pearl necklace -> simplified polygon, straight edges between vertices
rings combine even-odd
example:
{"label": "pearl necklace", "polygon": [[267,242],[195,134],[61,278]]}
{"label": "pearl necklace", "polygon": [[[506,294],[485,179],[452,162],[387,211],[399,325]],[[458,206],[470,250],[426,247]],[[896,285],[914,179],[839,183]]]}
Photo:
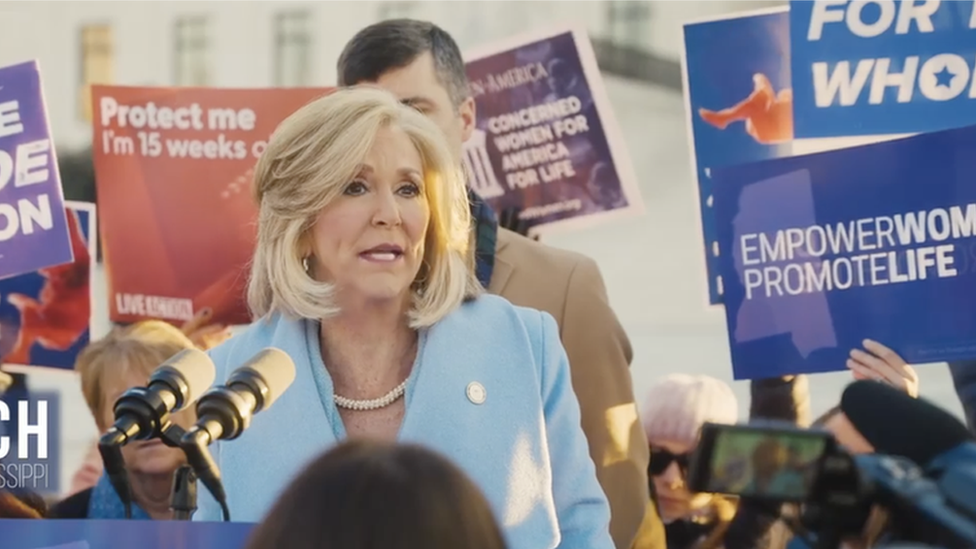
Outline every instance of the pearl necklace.
{"label": "pearl necklace", "polygon": [[366,400],[358,400],[346,398],[334,393],[334,400],[337,407],[351,410],[362,411],[370,411],[380,409],[388,406],[395,402],[404,395],[407,380],[405,380],[382,397]]}

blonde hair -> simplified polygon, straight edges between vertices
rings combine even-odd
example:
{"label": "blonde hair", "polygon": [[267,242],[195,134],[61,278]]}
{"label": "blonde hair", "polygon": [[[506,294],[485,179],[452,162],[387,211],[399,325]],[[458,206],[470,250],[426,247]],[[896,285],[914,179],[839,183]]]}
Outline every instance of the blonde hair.
{"label": "blonde hair", "polygon": [[254,194],[259,206],[257,244],[252,262],[247,297],[252,314],[258,318],[277,311],[293,317],[323,319],[340,312],[333,299],[334,285],[312,279],[303,266],[303,260],[312,252],[309,232],[321,211],[357,176],[379,130],[395,126],[406,133],[421,155],[424,172],[424,193],[430,213],[423,263],[415,280],[409,320],[412,328],[431,326],[459,306],[463,300],[477,295],[482,290],[469,264],[469,236],[471,217],[462,170],[452,156],[442,131],[424,115],[399,103],[394,96],[378,88],[361,86],[342,89],[315,100],[292,114],[278,126],[254,171]]}
{"label": "blonde hair", "polygon": [[128,327],[116,328],[104,338],[88,345],[79,355],[75,363],[75,370],[80,373],[82,393],[89,408],[97,423],[101,421],[105,397],[104,392],[105,381],[108,376],[121,376],[133,371],[145,376],[147,380],[152,371],[163,362],[183,350],[195,348],[194,344],[182,331],[171,325],[161,321],[152,320],[137,323]]}

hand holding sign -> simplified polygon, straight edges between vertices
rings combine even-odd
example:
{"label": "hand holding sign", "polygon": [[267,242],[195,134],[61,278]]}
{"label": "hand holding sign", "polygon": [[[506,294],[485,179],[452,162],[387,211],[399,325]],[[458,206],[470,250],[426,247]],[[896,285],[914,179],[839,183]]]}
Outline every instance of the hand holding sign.
{"label": "hand holding sign", "polygon": [[902,390],[913,397],[918,397],[919,379],[914,369],[909,365],[895,352],[881,343],[867,339],[863,341],[865,351],[855,349],[850,352],[850,357],[847,361],[847,367],[852,370],[855,379],[862,380],[870,379],[884,382]]}

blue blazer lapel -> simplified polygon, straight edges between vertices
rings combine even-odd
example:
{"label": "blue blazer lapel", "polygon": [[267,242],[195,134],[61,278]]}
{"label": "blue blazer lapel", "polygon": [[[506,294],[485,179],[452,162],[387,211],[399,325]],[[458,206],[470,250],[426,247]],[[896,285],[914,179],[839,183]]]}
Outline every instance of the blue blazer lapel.
{"label": "blue blazer lapel", "polygon": [[[238,365],[265,346],[276,347],[288,353],[295,365],[296,375],[293,383],[272,406],[255,416],[250,427],[238,440],[226,442],[221,452],[221,466],[227,476],[236,469],[252,472],[260,470],[261,475],[251,475],[246,479],[236,479],[229,485],[243,488],[242,492],[260,494],[279,493],[306,464],[336,443],[335,435],[318,393],[313,375],[314,364],[309,353],[305,322],[279,317],[271,321],[270,337],[257,338],[233,359]],[[249,500],[247,494],[228,494],[229,497],[237,496]]]}

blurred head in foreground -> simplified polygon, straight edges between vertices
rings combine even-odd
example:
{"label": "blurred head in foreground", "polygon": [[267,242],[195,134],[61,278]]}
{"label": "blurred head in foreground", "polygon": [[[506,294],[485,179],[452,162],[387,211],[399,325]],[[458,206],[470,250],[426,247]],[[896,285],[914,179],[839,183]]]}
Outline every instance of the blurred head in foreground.
{"label": "blurred head in foreground", "polygon": [[341,444],[317,459],[295,478],[251,537],[246,549],[317,549],[323,547],[350,549],[456,549],[502,549],[506,547],[499,527],[483,495],[461,470],[439,455],[420,447],[359,440]]}

